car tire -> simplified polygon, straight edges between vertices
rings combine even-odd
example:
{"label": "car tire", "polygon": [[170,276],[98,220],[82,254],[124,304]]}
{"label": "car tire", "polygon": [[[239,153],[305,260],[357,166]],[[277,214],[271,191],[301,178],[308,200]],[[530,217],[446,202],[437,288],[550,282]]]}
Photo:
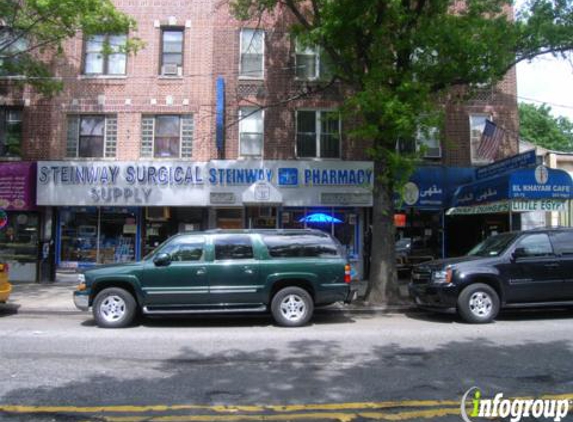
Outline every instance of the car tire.
{"label": "car tire", "polygon": [[271,312],[277,324],[284,327],[299,327],[307,324],[313,315],[314,305],[311,295],[303,288],[293,286],[284,288],[278,291],[274,296],[271,303]]}
{"label": "car tire", "polygon": [[500,302],[498,294],[493,288],[486,284],[477,283],[468,286],[462,291],[458,297],[457,304],[457,309],[459,314],[466,322],[475,324],[484,323],[489,323],[493,321],[499,312],[500,306]]}
{"label": "car tire", "polygon": [[92,309],[94,318],[97,325],[101,328],[123,328],[129,326],[134,320],[137,313],[137,303],[133,295],[124,289],[113,287],[104,289],[97,294],[93,303]]}

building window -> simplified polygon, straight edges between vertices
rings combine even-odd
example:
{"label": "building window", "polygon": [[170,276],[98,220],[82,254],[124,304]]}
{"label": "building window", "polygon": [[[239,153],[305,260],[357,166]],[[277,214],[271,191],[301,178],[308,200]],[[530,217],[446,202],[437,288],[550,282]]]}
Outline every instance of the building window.
{"label": "building window", "polygon": [[84,70],[84,74],[91,75],[126,75],[126,70],[127,55],[125,50],[127,39],[127,35],[118,35],[101,34],[88,37],[85,43]]}
{"label": "building window", "polygon": [[485,160],[478,158],[477,153],[485,126],[487,120],[491,120],[491,116],[487,114],[471,114],[470,117],[470,138],[471,160],[472,164],[482,164],[491,162],[491,160]]}
{"label": "building window", "polygon": [[23,37],[8,27],[4,27],[0,26],[0,76],[15,76],[22,75],[18,68],[19,64],[19,60],[26,52],[29,47],[28,41]]}
{"label": "building window", "polygon": [[264,125],[263,120],[263,110],[251,107],[240,108],[239,116],[240,156],[262,156],[263,152],[263,129]]}
{"label": "building window", "polygon": [[440,142],[439,131],[437,127],[430,127],[428,128],[424,128],[419,130],[416,137],[416,144],[417,150],[422,152],[424,158],[441,158],[442,154]]}
{"label": "building window", "polygon": [[194,126],[192,115],[158,115],[156,116],[143,116],[142,121],[142,132],[141,157],[168,158],[190,158],[192,155],[192,146]]}
{"label": "building window", "polygon": [[170,28],[168,29],[163,29],[161,35],[161,58],[160,62],[161,66],[160,71],[162,76],[182,76],[183,62],[183,56],[184,46],[183,48],[184,33],[183,29],[176,29]]}
{"label": "building window", "polygon": [[105,157],[112,158],[116,156],[117,142],[117,116],[113,115],[76,115],[68,117],[67,152],[67,157],[75,157],[94,158]]}
{"label": "building window", "polygon": [[264,31],[252,29],[241,29],[240,48],[241,53],[240,62],[240,76],[248,78],[264,78]]}
{"label": "building window", "polygon": [[4,108],[0,107],[0,156],[5,157],[17,157],[21,156],[22,132],[22,109],[16,108]]}
{"label": "building window", "polygon": [[326,79],[332,76],[331,67],[328,60],[328,56],[322,52],[318,46],[305,46],[297,40],[295,44],[296,77],[299,79],[309,80],[318,79]]}
{"label": "building window", "polygon": [[301,158],[340,158],[340,143],[341,125],[339,113],[334,111],[315,110],[311,111],[306,110],[304,111],[296,111],[297,139],[297,156]]}

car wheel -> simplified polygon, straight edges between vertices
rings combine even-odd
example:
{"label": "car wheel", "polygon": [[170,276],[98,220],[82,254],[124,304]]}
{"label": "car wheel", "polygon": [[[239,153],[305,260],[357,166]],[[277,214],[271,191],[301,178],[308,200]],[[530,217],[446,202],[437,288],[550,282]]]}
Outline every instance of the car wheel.
{"label": "car wheel", "polygon": [[457,305],[458,312],[465,321],[471,323],[490,323],[497,315],[500,308],[500,301],[497,292],[488,285],[479,283],[473,284],[465,288],[460,294],[458,298]]}
{"label": "car wheel", "polygon": [[287,287],[278,291],[273,298],[271,304],[271,312],[277,324],[287,327],[297,327],[305,325],[311,318],[313,313],[314,307],[313,299],[307,291],[298,287]]}
{"label": "car wheel", "polygon": [[133,321],[137,312],[137,303],[131,293],[121,288],[106,288],[97,294],[93,303],[93,314],[97,325],[102,328],[121,328],[129,326]]}

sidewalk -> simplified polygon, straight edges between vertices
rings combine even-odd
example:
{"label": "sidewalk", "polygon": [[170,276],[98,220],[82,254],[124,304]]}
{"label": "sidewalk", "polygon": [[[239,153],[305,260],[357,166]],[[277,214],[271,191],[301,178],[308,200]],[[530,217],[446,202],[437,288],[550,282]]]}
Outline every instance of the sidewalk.
{"label": "sidewalk", "polygon": [[[57,273],[56,282],[50,283],[24,283],[14,282],[11,295],[7,304],[0,304],[0,312],[39,314],[53,314],[82,313],[73,304],[72,294],[77,284],[77,273]],[[416,309],[407,301],[401,305],[382,305],[372,306],[359,299],[350,305],[336,304],[323,309],[338,312],[361,313],[401,313]]]}

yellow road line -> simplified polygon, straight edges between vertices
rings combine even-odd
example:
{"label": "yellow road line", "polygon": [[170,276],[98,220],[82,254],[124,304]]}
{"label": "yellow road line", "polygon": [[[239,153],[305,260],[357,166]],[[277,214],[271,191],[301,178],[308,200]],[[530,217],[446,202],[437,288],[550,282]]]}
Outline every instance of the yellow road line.
{"label": "yellow road line", "polygon": [[219,413],[260,412],[269,411],[278,412],[315,411],[344,410],[378,409],[404,407],[426,407],[459,405],[460,401],[432,400],[408,400],[404,401],[364,402],[313,404],[287,405],[236,406],[210,405],[151,405],[137,406],[127,405],[105,406],[31,406],[9,405],[0,405],[0,411],[15,413],[133,413],[179,411],[191,411],[195,410],[208,411]]}
{"label": "yellow road line", "polygon": [[190,415],[143,417],[145,416],[113,417],[106,417],[107,422],[207,422],[211,421],[216,422],[273,421],[321,420],[328,421],[351,422],[358,418],[366,418],[374,420],[389,421],[405,421],[422,418],[427,419],[433,419],[441,417],[460,414],[459,406],[454,408],[445,408],[403,412],[395,413],[371,412],[341,413],[343,412],[320,412],[264,415]]}

